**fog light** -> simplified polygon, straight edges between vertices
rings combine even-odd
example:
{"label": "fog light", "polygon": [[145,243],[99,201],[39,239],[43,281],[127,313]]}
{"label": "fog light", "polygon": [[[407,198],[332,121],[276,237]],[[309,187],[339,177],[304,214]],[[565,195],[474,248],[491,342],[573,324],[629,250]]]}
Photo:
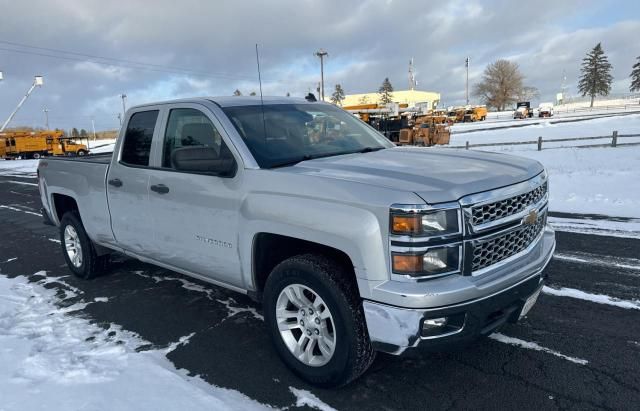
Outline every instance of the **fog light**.
{"label": "fog light", "polygon": [[427,333],[440,328],[444,327],[447,323],[447,318],[445,317],[441,317],[443,318],[426,319],[424,320],[423,325],[423,333],[427,332]]}

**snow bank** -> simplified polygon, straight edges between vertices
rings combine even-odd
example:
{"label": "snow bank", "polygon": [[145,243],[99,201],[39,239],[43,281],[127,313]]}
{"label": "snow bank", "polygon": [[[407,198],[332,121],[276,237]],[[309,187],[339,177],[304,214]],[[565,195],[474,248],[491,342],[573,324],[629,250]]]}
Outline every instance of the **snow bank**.
{"label": "snow bank", "polygon": [[0,159],[0,175],[5,176],[15,176],[22,177],[26,175],[28,176],[35,177],[39,160],[4,160]]}
{"label": "snow bank", "polygon": [[55,292],[35,283],[28,283],[25,278],[9,279],[0,275],[0,408],[27,410],[73,410],[80,409],[103,410],[259,410],[271,409],[235,391],[212,386],[197,378],[187,377],[185,373],[176,370],[164,356],[164,351],[135,352],[135,348],[149,343],[132,334],[115,327],[105,330],[82,318],[67,314],[90,304],[101,303],[104,299],[99,298],[92,302],[78,304],[62,309],[55,305],[60,302],[55,296]]}

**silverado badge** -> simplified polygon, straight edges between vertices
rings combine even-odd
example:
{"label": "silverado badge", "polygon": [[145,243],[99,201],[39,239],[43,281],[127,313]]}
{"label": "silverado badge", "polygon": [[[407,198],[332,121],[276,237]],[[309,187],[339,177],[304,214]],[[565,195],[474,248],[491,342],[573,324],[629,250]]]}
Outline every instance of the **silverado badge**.
{"label": "silverado badge", "polygon": [[536,224],[538,218],[538,214],[536,210],[531,210],[523,219],[522,221],[524,225],[528,225],[531,226],[535,224]]}

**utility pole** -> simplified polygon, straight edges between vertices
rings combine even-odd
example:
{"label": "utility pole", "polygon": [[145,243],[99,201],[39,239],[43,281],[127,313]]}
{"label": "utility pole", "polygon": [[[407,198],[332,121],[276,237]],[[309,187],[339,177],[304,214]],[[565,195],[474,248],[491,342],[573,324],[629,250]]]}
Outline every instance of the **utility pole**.
{"label": "utility pole", "polygon": [[94,141],[96,140],[95,122],[93,116],[91,119],[93,135]]}
{"label": "utility pole", "polygon": [[465,89],[466,101],[466,105],[469,105],[469,69],[470,59],[468,56],[465,61],[466,69],[466,80]]}
{"label": "utility pole", "polygon": [[4,72],[0,71],[0,81],[4,80],[3,79],[3,73]]}
{"label": "utility pole", "polygon": [[33,83],[25,95],[21,100],[17,106],[0,128],[1,133],[11,121],[15,115],[19,110],[31,94],[35,88],[43,85],[43,76],[35,76]]}
{"label": "utility pole", "polygon": [[413,56],[410,60],[409,65],[409,76],[408,74],[409,82],[409,87],[412,92],[415,88],[417,83],[415,78],[414,67],[414,61]]}
{"label": "utility pole", "polygon": [[120,96],[122,100],[123,116],[124,116],[126,112],[126,108],[125,101],[127,97],[127,95],[125,94],[121,94]]}
{"label": "utility pole", "polygon": [[123,114],[119,113],[118,112],[117,117],[119,121],[120,127],[122,127],[122,115]]}
{"label": "utility pole", "polygon": [[45,115],[45,124],[46,130],[49,130],[49,119],[48,114],[49,110],[48,108],[44,108],[43,111]]}
{"label": "utility pole", "polygon": [[325,100],[324,89],[324,80],[323,65],[323,61],[324,57],[328,56],[328,54],[324,49],[320,49],[320,50],[313,54],[320,58],[321,68],[321,72],[320,93],[320,97],[323,102]]}

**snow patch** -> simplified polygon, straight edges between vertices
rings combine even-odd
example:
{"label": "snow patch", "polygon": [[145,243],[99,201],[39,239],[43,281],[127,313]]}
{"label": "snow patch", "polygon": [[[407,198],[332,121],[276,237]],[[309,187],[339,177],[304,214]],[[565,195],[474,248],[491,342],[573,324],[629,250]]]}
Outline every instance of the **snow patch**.
{"label": "snow patch", "polygon": [[109,298],[107,297],[95,297],[94,300],[94,302],[100,302],[105,303],[109,301]]}
{"label": "snow patch", "polygon": [[594,255],[586,253],[565,254],[556,252],[553,256],[554,259],[573,262],[595,265],[607,267],[614,267],[624,269],[640,271],[640,260],[632,258],[620,258],[605,256]]}
{"label": "snow patch", "polygon": [[190,340],[196,333],[194,332],[190,334],[185,336],[180,337],[178,341],[170,344],[165,350],[165,354],[167,354],[173,351],[179,347],[182,346],[187,345],[190,341]]}
{"label": "snow patch", "polygon": [[588,364],[588,361],[583,359],[568,356],[558,352],[545,347],[543,347],[534,342],[531,342],[512,337],[510,337],[500,333],[493,333],[488,337],[494,340],[507,344],[523,348],[547,353],[566,360],[577,364],[584,365]]}
{"label": "snow patch", "polygon": [[138,336],[113,325],[105,330],[85,319],[68,315],[65,310],[57,307],[56,291],[44,288],[41,284],[28,282],[24,277],[9,279],[0,275],[0,382],[1,409],[42,409],[44,404],[48,409],[135,410],[177,409],[194,410],[267,410],[271,409],[235,391],[210,385],[197,377],[188,377],[184,371],[177,370],[166,358],[163,351],[136,352],[136,347],[150,344]]}
{"label": "snow patch", "polygon": [[8,180],[7,183],[10,183],[22,185],[35,186],[37,187],[39,185],[36,183],[32,183],[19,181],[13,180]]}
{"label": "snow patch", "polygon": [[640,310],[640,300],[624,300],[601,294],[594,294],[571,288],[562,287],[558,289],[547,286],[543,286],[543,293],[550,295],[561,297],[568,297],[581,300],[628,309],[633,309]]}
{"label": "snow patch", "polygon": [[232,304],[238,304],[233,298],[229,298],[226,300],[215,300],[222,304],[227,308],[228,314],[227,319],[241,313],[247,312],[251,314],[255,318],[259,320],[264,321],[264,317],[256,311],[256,309],[252,307],[240,307],[230,305]]}
{"label": "snow patch", "polygon": [[8,263],[14,261],[18,259],[17,257],[12,257],[14,258],[10,258],[3,262],[1,263]]}
{"label": "snow patch", "polygon": [[306,390],[298,389],[289,386],[289,390],[295,395],[296,399],[296,407],[302,407],[306,406],[323,411],[336,411],[336,409],[330,406],[322,401],[316,396],[312,393]]}
{"label": "snow patch", "polygon": [[48,238],[49,241],[56,243],[61,244],[61,241],[58,239],[52,238]]}

